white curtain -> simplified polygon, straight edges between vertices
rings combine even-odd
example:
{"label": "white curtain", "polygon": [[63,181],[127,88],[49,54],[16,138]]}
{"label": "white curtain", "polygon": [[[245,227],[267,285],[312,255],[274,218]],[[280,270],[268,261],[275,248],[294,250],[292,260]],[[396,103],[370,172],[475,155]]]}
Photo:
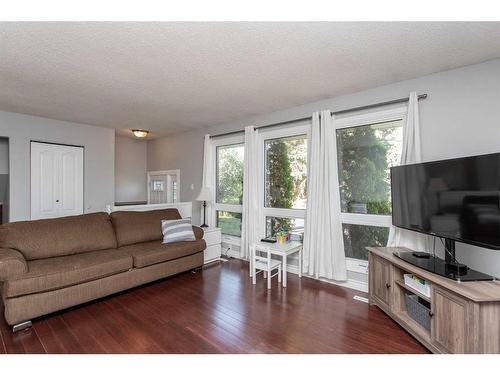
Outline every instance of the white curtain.
{"label": "white curtain", "polygon": [[311,134],[308,144],[308,182],[307,207],[303,253],[303,272],[316,278],[321,277],[340,281],[347,280],[347,274],[342,232],[340,205],[340,195],[338,182],[337,157],[337,149],[334,123],[334,118],[329,111],[313,112]]}
{"label": "white curtain", "polygon": [[259,236],[259,213],[260,207],[258,199],[258,185],[256,182],[258,179],[258,160],[257,155],[258,151],[257,140],[257,133],[253,126],[246,126],[245,131],[244,166],[243,200],[242,215],[241,246],[240,256],[245,259],[249,257],[249,247],[251,243],[256,242]]}
{"label": "white curtain", "polygon": [[[416,92],[412,92],[409,97],[409,101],[406,122],[403,128],[403,139],[402,152],[400,164],[403,165],[422,162],[420,128],[419,118],[418,99]],[[428,236],[411,231],[391,226],[387,246],[402,246],[413,250],[430,252],[431,248],[431,242]],[[418,216],[420,208],[410,208],[411,202],[407,201],[408,206],[404,211]]]}
{"label": "white curtain", "polygon": [[[214,196],[215,188],[215,173],[214,152],[214,148],[211,140],[210,135],[205,135],[204,140],[204,151],[203,166],[202,187],[208,187]],[[206,222],[209,227],[215,227],[215,217],[212,211],[213,202],[207,202],[206,213]],[[203,223],[204,211],[202,205],[201,210],[200,223]]]}

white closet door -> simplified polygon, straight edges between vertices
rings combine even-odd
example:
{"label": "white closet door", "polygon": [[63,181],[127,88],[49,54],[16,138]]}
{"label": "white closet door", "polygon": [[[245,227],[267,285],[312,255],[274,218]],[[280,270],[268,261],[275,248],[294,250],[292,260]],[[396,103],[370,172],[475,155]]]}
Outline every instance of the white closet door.
{"label": "white closet door", "polygon": [[59,216],[68,216],[82,214],[83,212],[83,148],[79,147],[74,147],[62,146],[60,153],[60,159],[61,163],[60,170],[60,197]]}
{"label": "white closet door", "polygon": [[36,219],[54,217],[58,217],[58,206],[56,201],[58,194],[58,150],[46,147],[42,144],[38,143],[31,143],[31,218]]}
{"label": "white closet door", "polygon": [[50,218],[82,214],[83,212],[83,148],[79,147],[58,145],[35,142],[31,142],[31,219],[35,219]]}

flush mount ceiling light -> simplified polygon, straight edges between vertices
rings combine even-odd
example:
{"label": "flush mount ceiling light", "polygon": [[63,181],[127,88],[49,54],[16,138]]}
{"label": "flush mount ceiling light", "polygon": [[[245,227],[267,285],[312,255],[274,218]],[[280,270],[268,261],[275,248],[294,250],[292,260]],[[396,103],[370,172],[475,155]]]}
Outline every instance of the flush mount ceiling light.
{"label": "flush mount ceiling light", "polygon": [[148,130],[136,129],[132,129],[133,134],[138,138],[143,138],[147,136],[149,132]]}

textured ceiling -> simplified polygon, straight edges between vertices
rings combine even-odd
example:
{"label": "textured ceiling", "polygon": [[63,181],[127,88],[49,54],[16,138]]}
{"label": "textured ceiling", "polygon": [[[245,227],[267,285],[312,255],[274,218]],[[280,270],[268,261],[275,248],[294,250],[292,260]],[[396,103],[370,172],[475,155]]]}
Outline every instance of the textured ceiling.
{"label": "textured ceiling", "polygon": [[0,110],[17,112],[57,119],[122,129],[147,128],[157,136],[226,122],[427,74],[500,57],[500,23],[333,23],[0,23]]}

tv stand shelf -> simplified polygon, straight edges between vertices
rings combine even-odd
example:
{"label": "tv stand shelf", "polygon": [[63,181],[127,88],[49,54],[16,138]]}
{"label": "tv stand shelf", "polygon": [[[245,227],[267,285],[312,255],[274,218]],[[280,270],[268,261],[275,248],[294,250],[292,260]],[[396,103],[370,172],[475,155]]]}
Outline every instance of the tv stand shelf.
{"label": "tv stand shelf", "polygon": [[401,287],[405,289],[409,292],[414,294],[426,301],[430,303],[431,301],[430,297],[428,297],[416,290],[409,286],[405,284],[404,280],[400,279],[402,280],[395,280],[395,283]]}
{"label": "tv stand shelf", "polygon": [[[398,323],[431,351],[435,353],[500,353],[500,281],[481,281],[459,282],[440,276],[410,264],[395,256],[393,252],[412,251],[405,248],[396,247],[392,248],[379,248],[369,247],[369,297],[371,305],[376,305]],[[431,327],[429,331],[411,318],[407,311],[405,301],[405,294],[414,294],[430,304]],[[426,280],[431,286],[431,298],[425,296],[404,283],[403,277],[404,273],[411,273],[422,279]]]}

